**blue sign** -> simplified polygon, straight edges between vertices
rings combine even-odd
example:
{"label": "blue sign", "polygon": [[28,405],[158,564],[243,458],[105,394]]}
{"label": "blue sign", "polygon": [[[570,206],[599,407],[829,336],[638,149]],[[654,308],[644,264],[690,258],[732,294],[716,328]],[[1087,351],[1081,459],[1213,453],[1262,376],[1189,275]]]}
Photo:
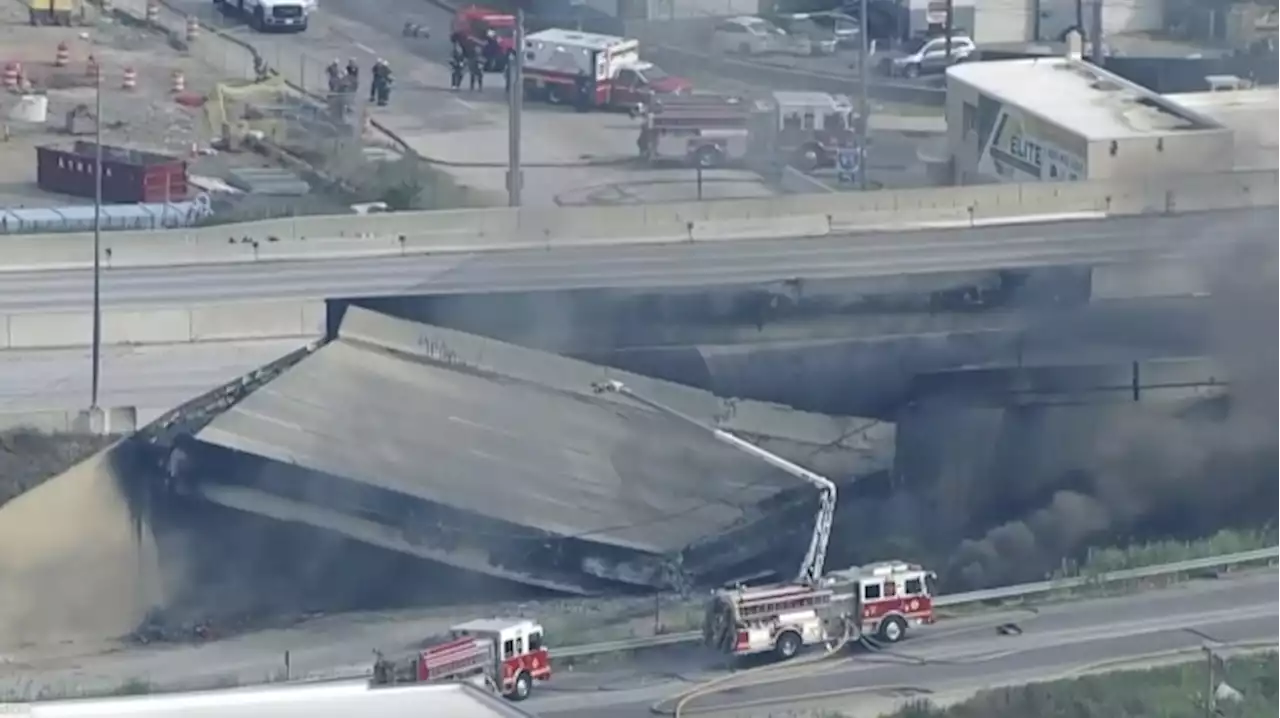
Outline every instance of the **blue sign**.
{"label": "blue sign", "polygon": [[837,176],[839,181],[844,182],[852,182],[857,177],[860,167],[860,150],[856,147],[842,147],[837,150],[836,162]]}

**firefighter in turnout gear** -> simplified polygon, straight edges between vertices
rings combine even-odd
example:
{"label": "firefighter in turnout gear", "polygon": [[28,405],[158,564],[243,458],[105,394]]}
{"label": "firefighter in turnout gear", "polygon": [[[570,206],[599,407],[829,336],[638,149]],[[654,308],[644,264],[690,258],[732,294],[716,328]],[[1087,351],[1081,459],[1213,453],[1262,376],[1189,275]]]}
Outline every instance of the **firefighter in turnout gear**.
{"label": "firefighter in turnout gear", "polygon": [[370,93],[370,102],[376,102],[378,106],[386,106],[388,102],[392,83],[392,74],[389,66],[385,60],[379,58],[373,66]]}
{"label": "firefighter in turnout gear", "polygon": [[451,88],[454,90],[459,90],[461,86],[467,67],[466,55],[460,46],[455,46],[449,63],[451,74]]}
{"label": "firefighter in turnout gear", "polygon": [[469,82],[469,87],[471,91],[483,90],[484,66],[483,61],[477,53],[472,52],[468,58]]}
{"label": "firefighter in turnout gear", "polygon": [[335,59],[326,67],[326,74],[328,82],[328,87],[331,94],[341,92],[343,88],[343,81],[342,68],[339,60]]}

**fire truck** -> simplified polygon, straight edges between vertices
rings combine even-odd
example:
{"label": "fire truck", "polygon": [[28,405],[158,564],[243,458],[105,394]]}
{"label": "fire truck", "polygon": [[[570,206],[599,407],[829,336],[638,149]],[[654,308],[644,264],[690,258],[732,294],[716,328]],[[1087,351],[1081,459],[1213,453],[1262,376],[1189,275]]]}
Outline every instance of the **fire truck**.
{"label": "fire truck", "polygon": [[474,52],[482,53],[491,32],[495,36],[500,52],[494,56],[484,57],[486,72],[504,72],[507,64],[515,50],[516,18],[512,15],[476,5],[468,5],[458,9],[454,16],[450,38],[454,44],[465,47]]}
{"label": "fire truck", "polygon": [[399,661],[387,659],[379,653],[375,663],[372,682],[375,686],[438,681],[465,681],[492,689],[511,700],[520,701],[530,697],[535,681],[547,681],[551,675],[548,651],[543,643],[544,629],[535,622],[522,619],[479,619],[451,627],[447,638],[419,650],[412,656]]}
{"label": "fire truck", "polygon": [[653,102],[654,98],[690,92],[692,86],[687,80],[669,75],[653,64],[639,59],[639,41],[621,37],[554,28],[531,34],[526,38],[523,62],[523,83],[526,97],[555,104],[572,104],[582,109],[603,108],[633,111]]}
{"label": "fire truck", "polygon": [[778,91],[758,100],[719,95],[695,95],[660,98],[642,110],[643,122],[637,145],[643,158],[651,162],[674,160],[706,168],[741,162],[749,156],[761,159],[776,160],[805,171],[833,166],[839,147],[852,146],[856,139],[857,114],[849,97],[819,92]]}
{"label": "fire truck", "polygon": [[822,644],[830,648],[843,639],[852,642],[868,637],[887,644],[902,640],[909,629],[934,622],[932,584],[936,576],[920,566],[899,561],[889,561],[831,572],[815,583],[791,583],[728,588],[714,592],[707,606],[703,629],[704,643],[717,650],[738,657],[772,652],[780,660],[792,658],[805,646]]}

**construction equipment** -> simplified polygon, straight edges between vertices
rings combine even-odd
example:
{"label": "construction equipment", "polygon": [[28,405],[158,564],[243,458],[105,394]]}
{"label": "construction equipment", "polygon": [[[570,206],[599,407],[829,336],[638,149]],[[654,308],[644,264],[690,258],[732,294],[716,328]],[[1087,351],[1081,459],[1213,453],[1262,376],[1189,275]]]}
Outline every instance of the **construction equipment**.
{"label": "construction equipment", "polygon": [[543,642],[543,629],[538,623],[524,619],[479,619],[451,627],[448,639],[417,651],[413,657],[393,662],[378,652],[371,683],[376,686],[437,681],[465,681],[490,688],[512,701],[523,701],[532,693],[534,682],[551,679],[551,671],[548,652]]}
{"label": "construction equipment", "polygon": [[703,168],[716,167],[743,161],[749,157],[788,164],[803,171],[832,166],[840,148],[852,146],[856,139],[857,116],[848,97],[826,93],[778,91],[756,100],[720,95],[693,95],[685,97],[662,97],[641,110],[643,121],[637,144],[643,157],[648,161],[675,160]]}
{"label": "construction equipment", "polygon": [[72,26],[73,16],[80,13],[80,0],[27,0],[29,15],[29,22],[31,26],[46,25]]}

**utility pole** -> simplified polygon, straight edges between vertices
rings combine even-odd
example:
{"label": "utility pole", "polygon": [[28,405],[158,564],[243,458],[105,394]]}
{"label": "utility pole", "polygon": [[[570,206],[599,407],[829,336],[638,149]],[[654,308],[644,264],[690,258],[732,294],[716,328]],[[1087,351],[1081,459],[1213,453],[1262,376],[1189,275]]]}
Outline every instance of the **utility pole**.
{"label": "utility pole", "polygon": [[860,85],[859,96],[858,157],[858,169],[860,189],[864,191],[868,190],[868,166],[866,149],[869,141],[869,100],[868,89],[870,77],[869,71],[870,53],[868,15],[868,0],[860,0],[859,31],[860,44],[859,49],[859,81]]}
{"label": "utility pole", "polygon": [[95,58],[95,179],[94,183],[92,313],[91,364],[91,421],[96,422],[99,408],[101,355],[101,215],[103,196],[103,163],[104,159],[103,140],[102,68]]}
{"label": "utility pole", "polygon": [[954,33],[954,0],[946,0],[944,28],[945,36],[945,63],[949,67],[952,56],[952,37]]}
{"label": "utility pole", "polygon": [[509,60],[511,64],[509,71],[511,79],[508,94],[509,124],[509,157],[507,177],[509,207],[521,207],[521,194],[523,179],[521,164],[521,124],[523,97],[523,60],[525,40],[525,19],[523,3],[518,3],[515,12],[514,53]]}
{"label": "utility pole", "polygon": [[1094,0],[1092,11],[1090,36],[1091,48],[1090,54],[1093,64],[1102,68],[1104,62],[1103,39],[1103,0]]}

